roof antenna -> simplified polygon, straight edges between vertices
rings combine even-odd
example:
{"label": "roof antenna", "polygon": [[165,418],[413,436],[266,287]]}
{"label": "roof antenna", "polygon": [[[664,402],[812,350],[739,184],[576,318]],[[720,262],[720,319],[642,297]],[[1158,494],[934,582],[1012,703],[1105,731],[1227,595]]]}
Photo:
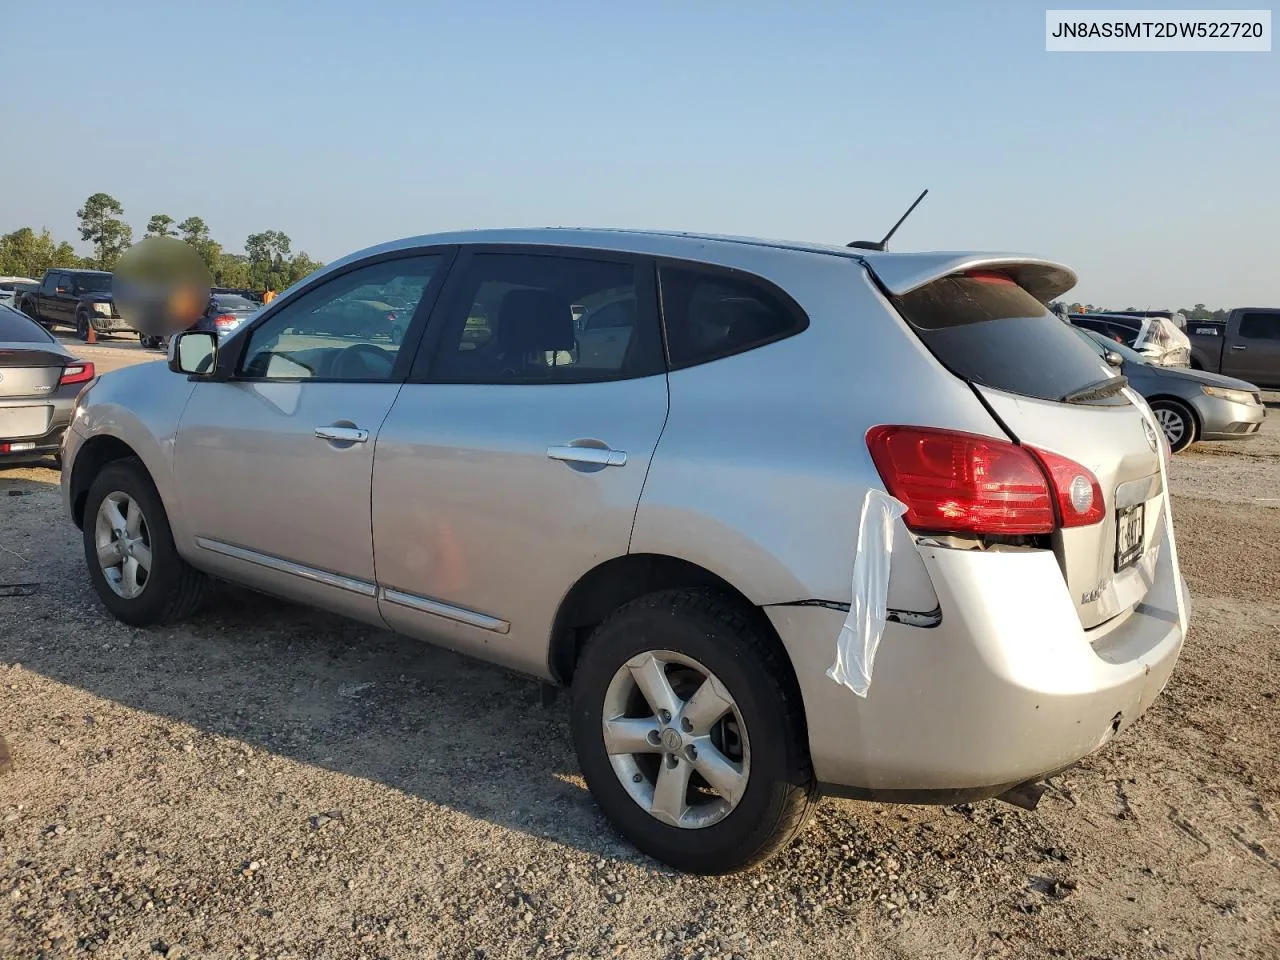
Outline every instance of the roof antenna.
{"label": "roof antenna", "polygon": [[929,192],[926,188],[916,199],[880,242],[866,241],[854,241],[847,244],[848,247],[853,248],[881,251],[885,251],[889,240]]}

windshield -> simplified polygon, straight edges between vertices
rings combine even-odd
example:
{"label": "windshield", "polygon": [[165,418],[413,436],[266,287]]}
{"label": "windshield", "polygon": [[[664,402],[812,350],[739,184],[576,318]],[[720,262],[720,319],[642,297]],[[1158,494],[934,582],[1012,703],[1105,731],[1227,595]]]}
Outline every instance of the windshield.
{"label": "windshield", "polygon": [[103,274],[89,273],[72,275],[71,279],[74,289],[83,293],[110,293],[112,278],[110,274]]}
{"label": "windshield", "polygon": [[1144,356],[1126,345],[1114,341],[1094,332],[1077,328],[1073,328],[1080,336],[1086,340],[1099,356],[1103,356],[1107,350],[1119,354],[1126,363],[1131,363],[1147,365],[1148,361]]}

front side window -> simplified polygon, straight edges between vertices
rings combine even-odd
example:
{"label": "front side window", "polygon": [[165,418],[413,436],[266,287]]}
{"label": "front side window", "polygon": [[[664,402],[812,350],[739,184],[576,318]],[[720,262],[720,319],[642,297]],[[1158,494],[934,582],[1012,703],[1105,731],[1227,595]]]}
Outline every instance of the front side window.
{"label": "front side window", "polygon": [[424,255],[369,264],[342,273],[283,305],[252,330],[240,365],[239,376],[254,379],[365,381],[384,381],[392,378],[402,341],[418,306],[441,268],[440,255]]}
{"label": "front side window", "polygon": [[662,371],[660,333],[640,267],[634,263],[555,255],[480,253],[469,257],[445,317],[443,335],[428,378],[437,381],[475,383],[579,383],[644,376]]}
{"label": "front side window", "polygon": [[798,307],[791,304],[757,280],[716,271],[663,266],[659,271],[663,316],[671,368],[676,369],[715,360],[764,345],[806,329],[808,320]]}
{"label": "front side window", "polygon": [[1246,339],[1267,340],[1280,340],[1280,313],[1254,312],[1242,314],[1239,330],[1239,336]]}

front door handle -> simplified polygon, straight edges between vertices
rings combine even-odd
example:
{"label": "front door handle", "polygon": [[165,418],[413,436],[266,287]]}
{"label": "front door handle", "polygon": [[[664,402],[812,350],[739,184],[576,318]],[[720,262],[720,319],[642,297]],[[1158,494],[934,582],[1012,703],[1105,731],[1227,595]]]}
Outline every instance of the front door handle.
{"label": "front door handle", "polygon": [[316,437],[328,441],[350,443],[363,443],[367,442],[369,435],[368,431],[362,428],[331,425],[316,427],[313,433]]}
{"label": "front door handle", "polygon": [[579,446],[568,444],[548,447],[547,456],[551,459],[574,463],[602,466],[624,466],[627,462],[627,452],[592,446]]}
{"label": "front door handle", "polygon": [[1247,349],[1247,345],[1234,344],[1229,348],[1234,351],[1242,351]]}

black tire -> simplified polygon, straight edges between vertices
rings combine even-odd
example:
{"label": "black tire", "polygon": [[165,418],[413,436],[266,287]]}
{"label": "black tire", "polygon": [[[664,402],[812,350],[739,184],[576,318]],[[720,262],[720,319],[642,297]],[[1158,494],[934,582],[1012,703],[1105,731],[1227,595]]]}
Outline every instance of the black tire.
{"label": "black tire", "polygon": [[[134,627],[147,627],[177,622],[191,616],[208,597],[212,587],[211,579],[185,562],[177,552],[166,513],[157,490],[140,460],[129,458],[110,462],[93,480],[86,500],[83,527],[84,552],[91,580],[101,601],[116,618]],[[96,516],[102,502],[110,493],[124,492],[140,506],[150,540],[153,567],[140,595],[132,599],[121,597],[111,589],[98,562],[95,541]]]}
{"label": "black tire", "polygon": [[[719,595],[703,591],[673,590],[647,595],[620,608],[594,630],[581,655],[574,674],[571,726],[580,766],[593,796],[613,825],[641,851],[677,869],[698,874],[722,874],[745,869],[776,854],[800,832],[818,799],[800,694],[784,652],[751,611]],[[605,694],[614,675],[630,658],[654,649],[674,651],[699,662],[718,677],[736,703],[750,741],[750,772],[746,789],[736,807],[719,821],[696,830],[671,826],[652,817],[622,786],[606,752],[602,725]]]}
{"label": "black tire", "polygon": [[1194,415],[1188,406],[1175,400],[1159,399],[1151,402],[1150,407],[1156,415],[1172,453],[1179,453],[1195,442],[1198,434],[1198,426]]}
{"label": "black tire", "polygon": [[86,311],[80,310],[76,315],[76,335],[82,341],[87,342],[89,337],[90,319]]}

